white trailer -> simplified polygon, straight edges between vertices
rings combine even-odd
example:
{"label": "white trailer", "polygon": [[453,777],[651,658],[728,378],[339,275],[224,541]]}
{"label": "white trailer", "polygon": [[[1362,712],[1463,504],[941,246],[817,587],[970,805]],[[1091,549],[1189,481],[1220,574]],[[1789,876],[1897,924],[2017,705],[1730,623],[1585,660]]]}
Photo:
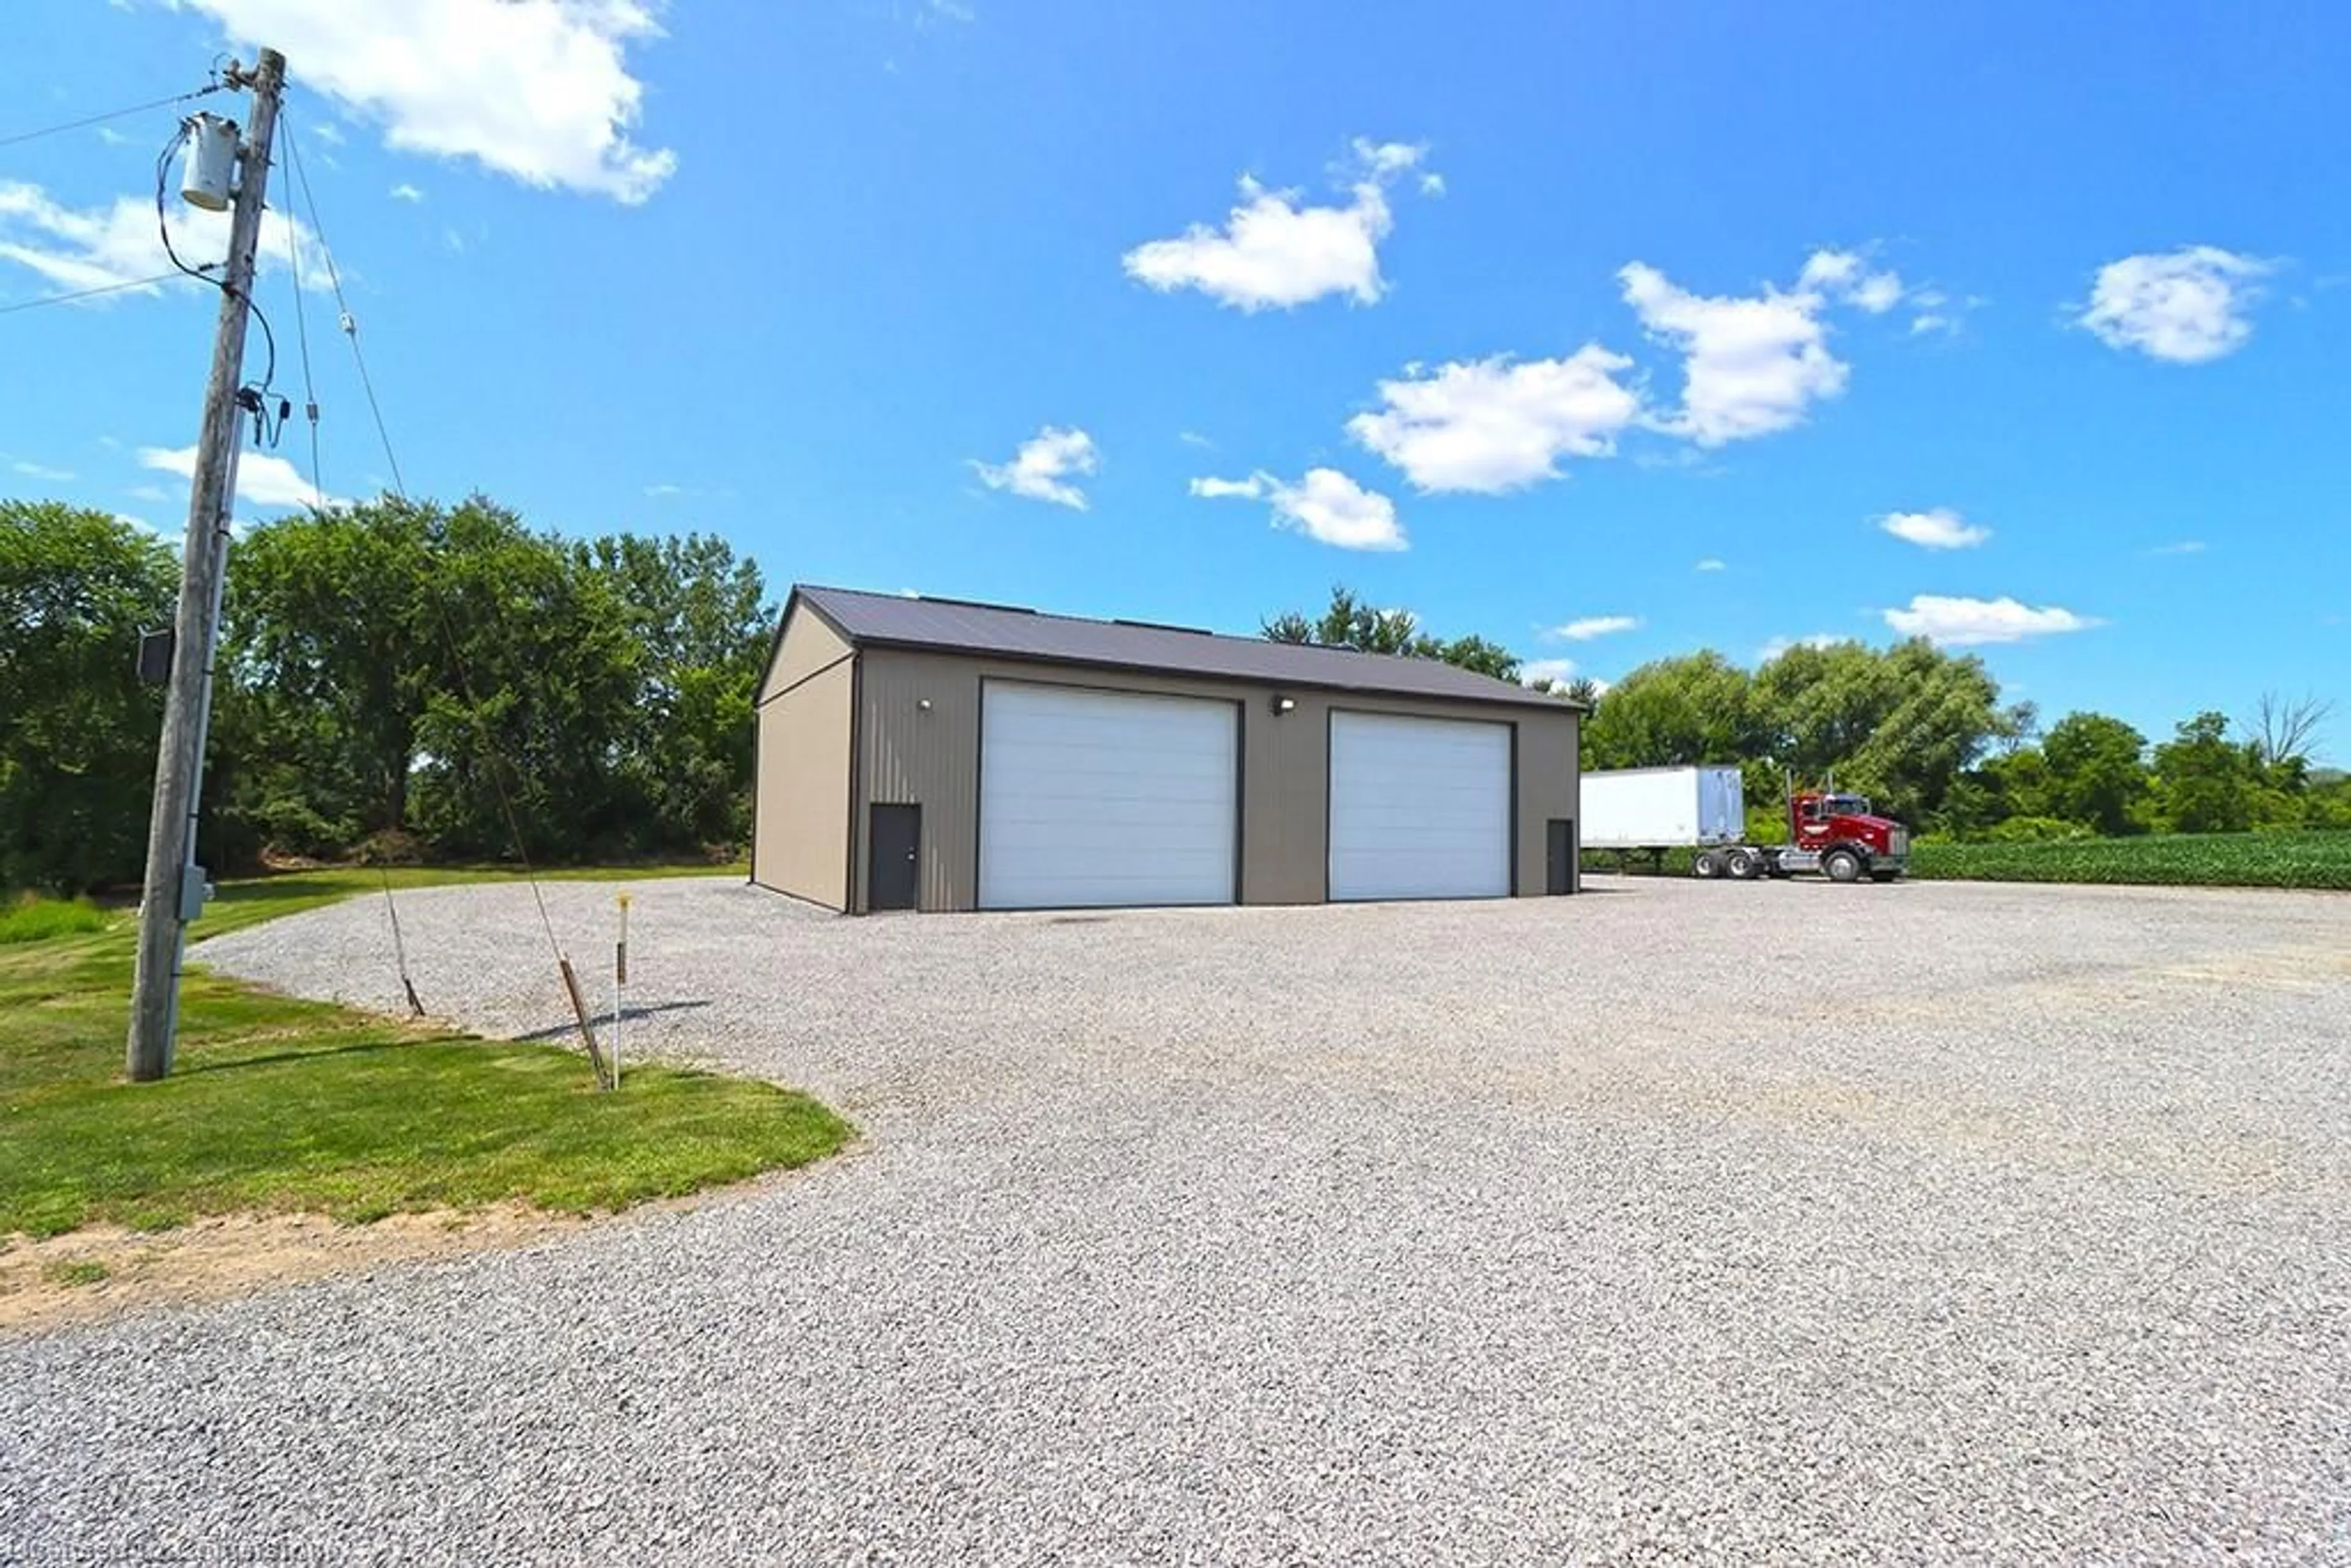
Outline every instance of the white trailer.
{"label": "white trailer", "polygon": [[1743,784],[1740,769],[1734,766],[1656,768],[1586,772],[1581,778],[1584,847],[1622,851],[1662,851],[1671,848],[1701,848],[1740,843],[1746,831]]}
{"label": "white trailer", "polygon": [[1816,872],[1838,882],[1898,880],[1907,871],[1908,835],[1899,822],[1874,815],[1869,800],[1858,796],[1807,790],[1792,792],[1787,803],[1791,842],[1769,845],[1748,842],[1742,773],[1736,766],[1687,766],[1585,772],[1580,779],[1584,849],[1615,852],[1620,869],[1635,852],[1648,855],[1652,869],[1661,869],[1668,850],[1691,849],[1694,875],[1747,880]]}

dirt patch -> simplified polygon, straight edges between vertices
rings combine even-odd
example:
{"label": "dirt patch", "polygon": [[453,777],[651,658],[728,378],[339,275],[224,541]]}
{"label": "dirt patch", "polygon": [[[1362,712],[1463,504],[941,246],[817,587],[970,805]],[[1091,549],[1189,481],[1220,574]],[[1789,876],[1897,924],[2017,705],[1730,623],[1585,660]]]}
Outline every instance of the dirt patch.
{"label": "dirt patch", "polygon": [[590,1221],[511,1204],[476,1211],[392,1215],[366,1225],[344,1224],[319,1215],[238,1216],[205,1218],[166,1232],[141,1232],[102,1225],[37,1241],[19,1234],[0,1241],[0,1334],[90,1322],[149,1306],[207,1302],[382,1265],[521,1245],[582,1228]]}

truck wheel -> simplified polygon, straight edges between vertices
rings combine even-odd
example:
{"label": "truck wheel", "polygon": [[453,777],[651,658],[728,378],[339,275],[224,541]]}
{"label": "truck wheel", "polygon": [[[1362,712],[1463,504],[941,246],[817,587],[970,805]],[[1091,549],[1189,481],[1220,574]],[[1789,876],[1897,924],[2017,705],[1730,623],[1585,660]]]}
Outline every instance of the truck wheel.
{"label": "truck wheel", "polygon": [[1705,851],[1698,854],[1692,862],[1692,873],[1698,878],[1709,880],[1719,877],[1724,868],[1721,861],[1713,851]]}
{"label": "truck wheel", "polygon": [[1855,883],[1862,876],[1864,868],[1860,858],[1850,850],[1840,848],[1832,851],[1822,859],[1822,869],[1830,880],[1842,883]]}
{"label": "truck wheel", "polygon": [[1725,867],[1728,875],[1734,880],[1754,880],[1762,872],[1760,858],[1751,849],[1739,848],[1727,852]]}

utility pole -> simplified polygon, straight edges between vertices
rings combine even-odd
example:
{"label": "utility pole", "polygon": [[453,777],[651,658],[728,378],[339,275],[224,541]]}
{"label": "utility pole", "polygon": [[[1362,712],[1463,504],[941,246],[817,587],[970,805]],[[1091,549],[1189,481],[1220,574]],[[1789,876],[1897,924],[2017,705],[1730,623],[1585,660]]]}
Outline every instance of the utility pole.
{"label": "utility pole", "polygon": [[252,90],[252,112],[237,161],[237,177],[214,355],[207,382],[190,503],[172,664],[159,747],[126,1058],[126,1074],[133,1082],[161,1079],[172,1069],[186,925],[200,913],[205,891],[204,873],[195,862],[195,836],[237,457],[243,440],[238,400],[249,308],[275,127],[287,66],[282,54],[263,48],[255,70],[230,68],[228,82]]}

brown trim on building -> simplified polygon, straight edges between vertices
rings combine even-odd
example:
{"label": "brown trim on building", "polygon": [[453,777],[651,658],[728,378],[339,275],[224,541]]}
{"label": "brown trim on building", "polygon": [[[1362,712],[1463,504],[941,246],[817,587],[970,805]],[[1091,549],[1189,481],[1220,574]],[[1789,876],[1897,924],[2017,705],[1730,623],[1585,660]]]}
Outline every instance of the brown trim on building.
{"label": "brown trim on building", "polygon": [[861,825],[864,768],[862,751],[863,734],[862,691],[863,663],[859,659],[851,665],[850,727],[847,814],[848,818],[847,848],[844,869],[843,913],[862,914],[865,912],[857,900],[864,835]]}
{"label": "brown trim on building", "polygon": [[[762,667],[758,689],[763,689],[774,669],[796,609],[804,609],[826,626],[839,641],[853,652],[860,644],[834,617],[825,612],[796,586],[789,593],[778,620],[777,629]],[[764,700],[755,700],[755,708],[764,705]]]}
{"label": "brown trim on building", "polygon": [[977,697],[974,712],[972,856],[971,904],[976,911],[987,908],[981,894],[986,821],[986,757],[987,695],[990,678],[983,674],[977,678]]}
{"label": "brown trim on building", "polygon": [[802,675],[789,685],[755,701],[755,712],[788,696],[801,686],[857,656],[857,650],[852,646],[849,652]]}

